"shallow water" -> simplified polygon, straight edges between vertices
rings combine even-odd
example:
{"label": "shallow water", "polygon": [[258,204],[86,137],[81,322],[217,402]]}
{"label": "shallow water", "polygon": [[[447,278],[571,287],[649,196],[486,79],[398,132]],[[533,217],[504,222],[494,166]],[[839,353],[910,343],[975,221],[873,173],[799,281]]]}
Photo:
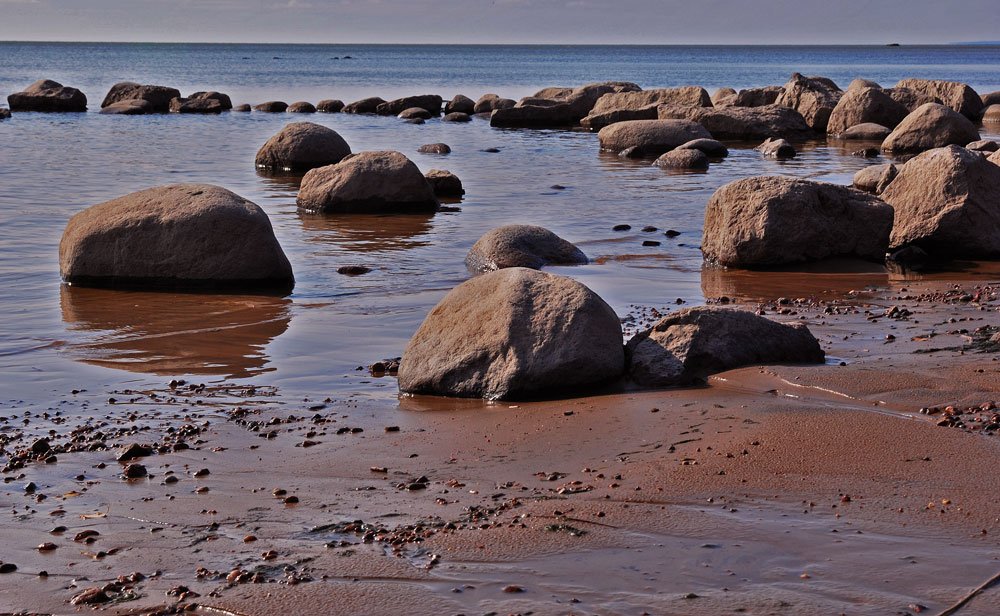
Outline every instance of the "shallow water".
{"label": "shallow water", "polygon": [[[546,85],[615,78],[634,80],[647,87],[691,84],[749,86],[783,83],[792,70],[825,73],[845,86],[853,75],[883,79],[887,85],[904,76],[960,78],[985,91],[1000,88],[995,48],[728,48],[724,51],[701,48],[475,48],[264,46],[67,46],[0,43],[9,70],[0,80],[0,90],[13,91],[44,75],[87,90],[91,114],[19,114],[0,126],[0,310],[4,316],[0,331],[0,404],[17,399],[40,405],[71,388],[165,380],[173,376],[205,381],[241,380],[278,385],[285,391],[394,400],[395,379],[372,379],[356,367],[399,354],[429,309],[451,288],[470,276],[463,263],[465,252],[487,230],[505,223],[539,224],[580,245],[594,262],[588,266],[548,268],[587,283],[624,317],[634,305],[696,304],[720,294],[751,300],[786,295],[842,294],[859,287],[887,285],[901,280],[872,265],[806,273],[752,273],[704,268],[699,249],[704,204],[720,185],[750,175],[779,174],[847,184],[857,169],[881,162],[848,155],[865,144],[819,140],[802,146],[798,158],[783,162],[763,160],[748,144],[730,144],[731,155],[705,173],[674,173],[598,151],[597,135],[579,130],[493,130],[486,121],[408,125],[392,117],[229,113],[216,116],[102,116],[93,112],[108,86],[122,78],[231,92],[235,102],[404,94],[428,91],[476,96],[488,90],[515,97]],[[264,207],[296,274],[296,287],[289,297],[147,293],[67,288],[58,281],[57,245],[68,217],[86,207],[146,187],[175,182],[207,182],[224,186]],[[257,148],[287,123],[304,119],[336,129],[356,150],[396,149],[410,157],[422,169],[447,168],[461,177],[467,192],[458,211],[425,216],[318,216],[299,213],[295,206],[298,178],[260,176],[252,163]],[[996,264],[969,264],[966,272],[946,272],[942,277],[1000,277]],[[358,55],[352,70],[340,74],[319,60],[346,53]],[[421,143],[447,142],[454,152],[446,156],[416,153]],[[357,278],[338,275],[336,268],[347,264],[365,264],[373,271]],[[273,55],[302,65],[297,69],[263,69]],[[253,70],[228,70],[248,55]],[[632,224],[631,232],[612,232],[618,223]],[[658,239],[660,247],[642,247],[643,239]],[[682,232],[676,239],[662,236],[666,228]],[[660,229],[652,234],[638,231],[648,224]],[[497,54],[511,55],[510,61],[494,63]]]}

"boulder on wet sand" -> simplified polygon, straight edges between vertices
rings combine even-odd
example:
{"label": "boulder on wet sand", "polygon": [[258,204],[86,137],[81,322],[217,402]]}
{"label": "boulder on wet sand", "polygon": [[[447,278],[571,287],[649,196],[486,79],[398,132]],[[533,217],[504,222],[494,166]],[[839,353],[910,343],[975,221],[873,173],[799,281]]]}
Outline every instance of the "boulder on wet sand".
{"label": "boulder on wet sand", "polygon": [[314,105],[309,102],[304,101],[300,101],[291,104],[287,107],[286,112],[293,113],[314,113],[318,110]]}
{"label": "boulder on wet sand", "polygon": [[792,144],[784,139],[773,139],[769,138],[760,145],[754,148],[754,149],[762,154],[765,158],[778,159],[789,159],[795,157],[796,151]]}
{"label": "boulder on wet sand", "polygon": [[712,138],[723,140],[759,141],[768,138],[783,138],[792,141],[799,141],[815,138],[815,133],[796,110],[781,105],[769,105],[758,107],[734,107],[710,108],[662,105],[658,107],[658,119],[687,119],[698,123],[710,132]]}
{"label": "boulder on wet sand", "polygon": [[948,81],[916,79],[903,79],[896,83],[896,88],[904,88],[918,92],[922,94],[940,99],[943,104],[971,120],[978,120],[981,115],[983,107],[983,101],[976,91],[964,83]]}
{"label": "boulder on wet sand", "polygon": [[730,97],[734,97],[737,93],[735,89],[727,87],[718,88],[711,96],[710,100],[714,106],[717,103],[721,100],[726,99]]}
{"label": "boulder on wet sand", "polygon": [[904,119],[883,142],[881,148],[884,151],[900,154],[915,153],[952,144],[962,145],[979,140],[980,135],[971,121],[944,105],[933,103],[926,103],[908,115]]}
{"label": "boulder on wet sand", "polygon": [[450,101],[445,104],[445,114],[458,113],[463,113],[469,115],[475,113],[475,101],[461,94],[456,94]]}
{"label": "boulder on wet sand", "polygon": [[122,115],[137,115],[155,113],[151,103],[142,99],[133,99],[129,100],[119,101],[101,109],[99,113],[103,114]]}
{"label": "boulder on wet sand", "polygon": [[684,170],[706,170],[709,166],[709,157],[703,152],[697,149],[685,149],[677,148],[659,156],[652,165],[662,168]]}
{"label": "boulder on wet sand", "polygon": [[430,185],[416,165],[402,154],[395,151],[371,151],[350,155],[337,164],[311,169],[303,178],[297,199],[298,206],[303,209],[323,213],[378,213],[389,212],[410,213],[433,212],[439,208],[439,204]]}
{"label": "boulder on wet sand", "polygon": [[344,105],[343,101],[336,99],[325,99],[318,102],[316,106],[318,112],[331,113],[336,113],[340,112],[344,109]]}
{"label": "boulder on wet sand", "polygon": [[723,158],[727,157],[729,152],[725,145],[720,142],[713,139],[700,138],[692,140],[681,145],[676,149],[694,149],[702,151],[710,158]]}
{"label": "boulder on wet sand", "polygon": [[518,103],[514,100],[506,98],[502,98],[496,94],[485,94],[474,104],[474,114],[485,113],[490,113],[497,109],[503,109],[513,107]]}
{"label": "boulder on wet sand", "polygon": [[883,141],[893,130],[877,123],[863,123],[854,125],[840,133],[836,134],[836,138],[844,140],[858,140]]}
{"label": "boulder on wet sand", "polygon": [[889,95],[880,89],[872,88],[856,88],[845,93],[840,99],[830,115],[827,127],[827,134],[838,135],[859,124],[870,123],[878,124],[892,129],[901,122],[909,113],[906,107],[892,99]]}
{"label": "boulder on wet sand", "polygon": [[694,139],[712,138],[711,134],[699,124],[688,120],[669,119],[665,120],[642,120],[619,122],[602,128],[598,134],[601,149],[617,152],[632,148],[642,156],[658,156]]}
{"label": "boulder on wet sand", "polygon": [[205,184],[176,184],[142,190],[89,208],[71,218],[62,237],[59,248],[60,274],[65,281],[73,285],[144,288],[191,288],[290,289],[294,283],[291,267],[275,237],[268,216],[257,205],[221,187]]}
{"label": "boulder on wet sand", "polygon": [[190,114],[201,113],[205,114],[210,113],[219,113],[223,111],[223,105],[218,99],[202,99],[180,98],[175,98],[170,101],[169,111],[172,113],[183,113]]}
{"label": "boulder on wet sand", "polygon": [[760,107],[775,104],[779,96],[783,93],[784,89],[782,86],[766,86],[757,88],[745,89],[739,91],[734,98],[726,101],[727,106],[746,107]]}
{"label": "boulder on wet sand", "polygon": [[170,101],[174,98],[181,98],[179,90],[167,86],[151,85],[143,85],[133,82],[120,82],[112,86],[101,104],[102,109],[116,102],[137,99],[148,100],[156,113],[165,113],[169,111]]}
{"label": "boulder on wet sand", "polygon": [[217,100],[221,106],[222,110],[231,110],[233,107],[230,97],[226,94],[215,91],[200,91],[191,94],[187,99],[196,100]]}
{"label": "boulder on wet sand", "polygon": [[898,170],[897,166],[891,163],[874,165],[862,169],[855,173],[853,177],[853,186],[858,189],[872,194],[879,195],[898,174]]}
{"label": "boulder on wet sand", "polygon": [[651,328],[634,336],[626,346],[627,374],[634,383],[649,387],[685,386],[697,383],[710,375],[748,365],[798,363],[824,363],[825,355],[818,341],[804,324],[782,324],[743,310],[712,307],[695,307],[681,310],[662,319]]}
{"label": "boulder on wet sand", "polygon": [[259,104],[252,107],[253,111],[269,113],[284,113],[288,108],[287,103],[280,101],[269,101],[264,103]]}
{"label": "boulder on wet sand", "polygon": [[892,249],[916,245],[934,258],[1000,258],[1000,167],[990,162],[983,153],[967,150],[959,146],[952,145],[923,152],[900,167],[898,175],[883,191],[881,198],[896,210],[890,245]]}
{"label": "boulder on wet sand", "polygon": [[255,163],[257,167],[273,169],[306,170],[327,165],[335,164],[351,153],[350,147],[344,139],[332,129],[310,122],[296,122],[287,125],[263,145],[257,153]]}
{"label": "boulder on wet sand", "polygon": [[75,88],[64,86],[52,80],[43,79],[36,82],[27,87],[24,91],[8,95],[7,99],[10,111],[65,112],[85,112],[87,107],[87,98],[81,91]]}
{"label": "boulder on wet sand", "polygon": [[429,183],[434,194],[439,197],[459,197],[466,194],[461,181],[456,175],[446,170],[430,169],[424,176],[428,183]]}
{"label": "boulder on wet sand", "polygon": [[874,260],[883,260],[893,222],[893,208],[875,197],[855,189],[826,183],[783,177],[765,177],[743,178],[722,186],[711,198],[706,208],[702,251],[706,260],[733,267],[763,267],[845,256]]}
{"label": "boulder on wet sand", "polygon": [[620,322],[614,311],[594,292],[572,279],[525,268],[507,268],[473,278],[455,287],[431,311],[408,344],[401,359],[398,378],[401,393],[501,399],[520,399],[563,394],[577,395],[581,391],[619,378],[624,371],[624,352]]}
{"label": "boulder on wet sand", "polygon": [[966,149],[980,151],[987,154],[996,151],[1000,149],[1000,145],[995,141],[987,139],[983,139],[967,144],[965,147]]}
{"label": "boulder on wet sand", "polygon": [[374,114],[379,106],[380,105],[385,103],[384,99],[377,97],[369,97],[349,104],[343,107],[342,111],[345,113],[356,114]]}
{"label": "boulder on wet sand", "polygon": [[430,112],[421,107],[412,107],[403,110],[396,116],[400,119],[429,119],[432,117]]}
{"label": "boulder on wet sand", "polygon": [[776,104],[792,108],[799,112],[810,126],[817,132],[826,132],[829,118],[843,93],[833,82],[828,79],[814,76],[807,77],[794,72],[790,79],[785,85],[783,91],[776,100]]}
{"label": "boulder on wet sand", "polygon": [[588,258],[579,248],[545,228],[527,225],[507,225],[493,229],[482,236],[468,252],[464,262],[471,271],[479,273],[514,267],[522,267],[538,269],[546,265],[575,265],[588,263]]}
{"label": "boulder on wet sand", "polygon": [[993,104],[984,109],[982,121],[985,123],[993,123],[1000,122],[1000,104]]}
{"label": "boulder on wet sand", "polygon": [[462,123],[471,121],[471,117],[467,114],[463,112],[452,112],[448,113],[442,117],[442,122],[455,122]]}
{"label": "boulder on wet sand", "polygon": [[451,152],[451,147],[444,143],[435,143],[431,144],[420,145],[417,150],[420,153],[424,153],[445,155]]}
{"label": "boulder on wet sand", "polygon": [[375,111],[379,115],[398,115],[403,112],[412,108],[420,108],[427,111],[430,116],[437,116],[441,115],[442,99],[439,95],[426,94],[426,95],[409,96],[378,104]]}

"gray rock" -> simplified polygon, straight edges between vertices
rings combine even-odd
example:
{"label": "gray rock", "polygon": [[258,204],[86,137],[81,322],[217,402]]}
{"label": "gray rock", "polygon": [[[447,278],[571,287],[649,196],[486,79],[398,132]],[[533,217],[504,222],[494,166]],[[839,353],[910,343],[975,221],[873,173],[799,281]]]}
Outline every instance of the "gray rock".
{"label": "gray rock", "polygon": [[424,110],[429,114],[428,117],[441,115],[442,99],[439,95],[427,94],[425,95],[409,96],[378,104],[375,111],[379,115],[398,115],[407,110],[414,108],[420,108]]}
{"label": "gray rock", "polygon": [[119,101],[101,109],[100,114],[123,115],[137,115],[155,113],[151,103],[142,99],[133,99],[129,100]]}
{"label": "gray rock", "polygon": [[615,152],[635,147],[641,156],[657,156],[695,139],[713,137],[710,133],[697,123],[686,120],[638,120],[615,123],[602,128],[597,135],[602,149]]}
{"label": "gray rock", "polygon": [[256,156],[255,163],[257,167],[272,169],[305,170],[337,163],[352,152],[350,147],[342,137],[332,129],[310,122],[296,122],[287,125],[262,146]]}
{"label": "gray rock", "polygon": [[336,113],[340,112],[344,109],[344,105],[343,101],[336,99],[325,99],[318,102],[316,106],[317,111],[327,113]]}
{"label": "gray rock", "polygon": [[411,213],[434,212],[439,208],[439,204],[430,185],[414,164],[401,153],[393,151],[363,152],[346,157],[339,163],[310,170],[303,178],[297,199],[298,206],[305,210],[324,213],[379,213],[388,212]]}
{"label": "gray rock", "polygon": [[980,139],[980,135],[971,121],[946,106],[934,103],[927,103],[918,108],[907,116],[882,143],[882,150],[898,154],[915,153],[952,144],[962,145]]}
{"label": "gray rock", "polygon": [[538,269],[546,265],[575,265],[589,263],[586,255],[576,246],[543,227],[524,225],[506,225],[489,231],[479,239],[466,255],[465,263],[471,271],[478,273],[513,267],[522,267]]}
{"label": "gray rock", "polygon": [[687,149],[677,148],[659,156],[652,164],[661,168],[685,170],[706,170],[709,166],[709,157],[703,152],[697,149]]}
{"label": "gray rock", "polygon": [[379,97],[369,97],[349,104],[343,107],[342,111],[345,113],[356,114],[373,114],[377,112],[378,107],[386,102],[385,100]]}
{"label": "gray rock", "polygon": [[120,101],[139,99],[148,100],[156,113],[165,113],[169,111],[170,101],[174,98],[181,98],[179,90],[167,86],[151,85],[143,85],[133,82],[119,82],[110,89],[101,104],[103,108]]}
{"label": "gray rock", "polygon": [[783,139],[772,139],[768,138],[765,142],[754,148],[754,149],[762,154],[765,158],[778,159],[787,159],[796,157],[796,150],[789,142]]}
{"label": "gray rock", "polygon": [[430,169],[424,176],[431,187],[434,194],[439,197],[459,197],[465,194],[461,180],[451,172],[446,170]]}
{"label": "gray rock", "polygon": [[85,112],[87,107],[87,98],[82,92],[75,88],[63,86],[57,82],[43,79],[35,82],[21,92],[10,94],[7,98],[10,111],[63,112]]}
{"label": "gray rock", "polygon": [[253,111],[269,113],[284,113],[288,108],[287,103],[280,101],[269,101],[264,103],[259,104],[252,107]]}
{"label": "gray rock", "polygon": [[736,107],[710,108],[661,105],[658,108],[658,118],[663,119],[687,119],[698,123],[710,132],[712,138],[723,140],[757,141],[769,138],[782,138],[792,141],[800,141],[815,138],[815,133],[796,110],[781,105],[769,105],[757,107]]}

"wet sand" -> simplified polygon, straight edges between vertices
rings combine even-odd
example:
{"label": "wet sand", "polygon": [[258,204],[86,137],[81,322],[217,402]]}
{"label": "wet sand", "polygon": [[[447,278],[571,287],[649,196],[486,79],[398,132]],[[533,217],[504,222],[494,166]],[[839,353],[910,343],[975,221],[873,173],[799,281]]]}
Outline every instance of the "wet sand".
{"label": "wet sand", "polygon": [[[752,366],[711,377],[703,388],[651,392],[620,391],[571,400],[511,404],[415,397],[392,403],[286,395],[275,388],[164,383],[159,389],[62,392],[45,414],[5,411],[1,421],[7,452],[27,449],[38,437],[50,435],[53,450],[4,473],[0,561],[17,564],[17,571],[0,575],[0,612],[77,613],[91,608],[68,603],[82,591],[140,571],[143,580],[118,584],[99,608],[107,613],[153,613],[197,603],[203,613],[270,614],[482,614],[486,613],[583,614],[839,614],[937,613],[1000,571],[1000,436],[983,430],[995,410],[962,415],[966,428],[937,426],[945,412],[921,414],[921,407],[977,407],[1000,396],[998,350],[981,341],[1000,324],[998,288],[933,281],[885,291],[865,290],[817,300],[759,298],[744,306],[784,320],[804,321],[822,341],[829,358],[825,366]],[[162,453],[139,459],[152,477],[124,480],[119,446],[133,442],[163,446]],[[993,587],[962,608],[962,615],[996,614],[1000,588]],[[100,317],[76,312],[66,297],[67,320],[100,325]],[[155,322],[139,312],[136,327],[155,333]],[[91,544],[73,539],[88,528],[101,533]],[[96,451],[63,452],[67,444]]]}

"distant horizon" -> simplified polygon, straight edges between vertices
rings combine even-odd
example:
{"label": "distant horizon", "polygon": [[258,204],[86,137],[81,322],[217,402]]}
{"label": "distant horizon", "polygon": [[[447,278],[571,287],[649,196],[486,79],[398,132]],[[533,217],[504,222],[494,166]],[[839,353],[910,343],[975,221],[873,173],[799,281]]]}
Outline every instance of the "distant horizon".
{"label": "distant horizon", "polygon": [[975,46],[1000,46],[1000,41],[958,41],[938,43],[905,43],[901,42],[873,43],[783,43],[779,44],[763,43],[634,43],[627,44],[615,43],[535,43],[531,42],[499,43],[450,42],[446,43],[414,42],[331,42],[249,41],[143,40],[144,41],[82,39],[76,40],[44,39],[0,39],[0,43],[104,44],[131,44],[136,45],[153,44],[200,45],[282,45],[317,46],[321,45],[338,46],[363,45],[376,46],[421,46],[428,47],[469,46],[492,47],[738,47],[936,47]]}

